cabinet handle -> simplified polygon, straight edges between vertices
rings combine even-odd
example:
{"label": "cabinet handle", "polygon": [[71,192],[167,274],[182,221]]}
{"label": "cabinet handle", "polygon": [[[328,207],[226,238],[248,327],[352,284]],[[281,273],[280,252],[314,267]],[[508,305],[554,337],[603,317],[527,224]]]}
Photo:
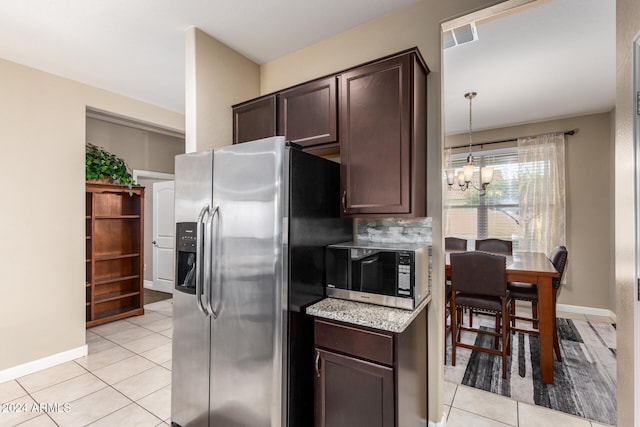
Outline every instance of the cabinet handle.
{"label": "cabinet handle", "polygon": [[320,355],[319,351],[316,351],[315,364],[315,369],[316,375],[319,379],[320,377],[320,371],[319,367]]}
{"label": "cabinet handle", "polygon": [[345,190],[344,189],[343,194],[341,199],[343,212],[345,213],[347,212],[346,203],[347,191]]}

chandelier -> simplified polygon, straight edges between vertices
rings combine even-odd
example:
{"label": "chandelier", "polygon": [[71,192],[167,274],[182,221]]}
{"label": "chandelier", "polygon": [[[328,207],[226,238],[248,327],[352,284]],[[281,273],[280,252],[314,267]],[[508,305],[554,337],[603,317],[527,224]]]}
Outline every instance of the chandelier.
{"label": "chandelier", "polygon": [[477,92],[470,92],[463,95],[464,97],[469,100],[469,153],[467,157],[467,164],[463,166],[463,170],[456,174],[455,170],[450,168],[446,170],[446,177],[449,188],[451,190],[455,189],[454,184],[457,174],[457,189],[461,191],[465,191],[471,187],[479,191],[479,196],[484,196],[486,193],[486,188],[492,181],[494,169],[491,167],[482,167],[480,171],[480,178],[481,186],[479,189],[472,184],[473,175],[475,170],[474,159],[472,152],[472,99],[477,96]]}

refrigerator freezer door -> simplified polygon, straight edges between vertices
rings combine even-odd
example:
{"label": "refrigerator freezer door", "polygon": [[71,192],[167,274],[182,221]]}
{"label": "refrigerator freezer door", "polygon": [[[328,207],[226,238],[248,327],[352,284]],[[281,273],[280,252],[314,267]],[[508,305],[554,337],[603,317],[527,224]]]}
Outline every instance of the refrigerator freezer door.
{"label": "refrigerator freezer door", "polygon": [[289,152],[281,136],[219,149],[215,151],[213,205],[219,208],[217,218],[213,221],[212,306],[219,316],[211,322],[211,377],[210,422],[212,426],[257,427],[280,427],[286,425],[286,401],[283,397],[286,393],[286,338],[287,276],[284,272],[286,268],[286,234],[282,230],[287,221],[287,189],[286,178]]}
{"label": "refrigerator freezer door", "polygon": [[[179,287],[177,279],[173,297],[173,336],[172,359],[172,401],[171,405],[172,421],[181,426],[208,427],[209,397],[209,376],[210,320],[204,312],[198,309],[195,295]],[[211,207],[213,160],[213,153],[209,151],[176,156],[175,167],[175,223],[195,223],[206,205]],[[202,256],[197,256],[197,262],[201,264],[199,269],[204,268]]]}

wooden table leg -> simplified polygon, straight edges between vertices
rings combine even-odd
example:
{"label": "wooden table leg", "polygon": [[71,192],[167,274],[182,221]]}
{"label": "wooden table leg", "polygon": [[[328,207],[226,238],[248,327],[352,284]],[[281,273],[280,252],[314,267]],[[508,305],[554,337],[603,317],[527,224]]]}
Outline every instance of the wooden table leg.
{"label": "wooden table leg", "polygon": [[553,318],[554,313],[553,306],[553,301],[552,278],[548,276],[538,276],[537,284],[538,290],[538,314],[540,321],[539,326],[541,375],[543,383],[550,384],[554,384],[554,367],[553,344],[553,329],[554,325]]}

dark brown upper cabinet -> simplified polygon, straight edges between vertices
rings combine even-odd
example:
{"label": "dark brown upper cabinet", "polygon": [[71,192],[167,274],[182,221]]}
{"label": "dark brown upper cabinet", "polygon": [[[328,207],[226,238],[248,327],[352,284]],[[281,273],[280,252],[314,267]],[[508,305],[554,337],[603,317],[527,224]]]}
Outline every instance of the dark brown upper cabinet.
{"label": "dark brown upper cabinet", "polygon": [[426,77],[429,71],[415,48],[347,71],[339,75],[340,139],[342,207],[343,216],[360,217],[426,217]]}
{"label": "dark brown upper cabinet", "polygon": [[281,92],[277,94],[278,122],[277,131],[279,135],[283,135],[289,140],[300,145],[305,149],[321,146],[325,148],[332,146],[337,147],[337,107],[336,76],[312,81]]}
{"label": "dark brown upper cabinet", "polygon": [[276,130],[276,95],[270,95],[233,106],[233,144],[235,144],[277,135]]}

